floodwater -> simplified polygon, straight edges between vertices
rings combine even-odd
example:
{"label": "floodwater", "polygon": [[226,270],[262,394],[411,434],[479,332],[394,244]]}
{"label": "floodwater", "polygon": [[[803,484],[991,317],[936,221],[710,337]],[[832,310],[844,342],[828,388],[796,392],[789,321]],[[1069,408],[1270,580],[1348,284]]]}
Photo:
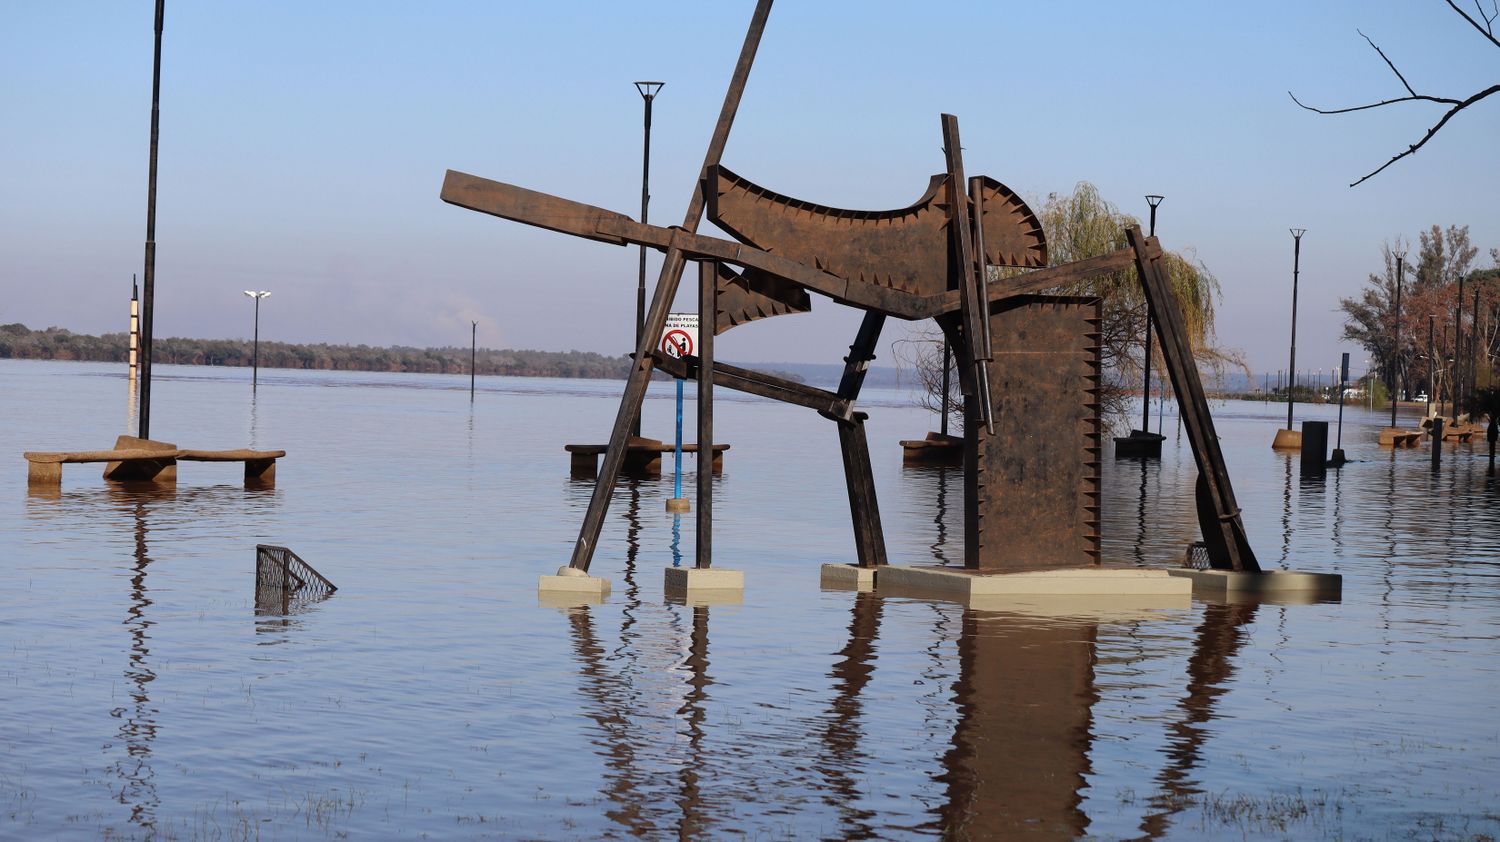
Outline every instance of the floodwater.
{"label": "floodwater", "polygon": [[[175,491],[153,493],[106,487],[96,465],[67,465],[60,495],[27,495],[21,451],[106,448],[128,423],[127,383],[116,365],[0,361],[0,537],[0,839],[705,838],[1491,839],[1500,834],[1500,494],[1485,473],[1482,446],[1450,445],[1436,475],[1425,451],[1380,452],[1373,441],[1385,414],[1347,407],[1342,442],[1355,462],[1312,483],[1268,446],[1284,405],[1221,403],[1215,415],[1250,537],[1263,565],[1343,573],[1343,599],[1319,604],[1215,603],[1132,613],[986,612],[948,603],[819,589],[819,564],[854,558],[835,430],[812,412],[720,392],[718,438],[733,445],[715,489],[715,564],[747,571],[742,605],[687,606],[666,600],[662,569],[692,556],[693,522],[663,513],[672,478],[620,485],[592,569],[615,583],[605,604],[567,609],[539,606],[535,580],[565,562],[593,485],[570,480],[563,443],[603,441],[621,383],[484,377],[471,405],[466,377],[267,371],[252,394],[247,371],[157,366],[153,433],[180,446],[286,448],[274,489],[245,489],[235,464],[183,463]],[[955,471],[902,468],[897,440],[924,435],[930,418],[898,392],[873,392],[865,402],[884,527],[893,563],[957,562],[962,486]],[[1106,560],[1175,565],[1191,535],[1191,459],[1168,411],[1164,460],[1106,462]],[[340,587],[331,597],[256,609],[255,544],[288,545]],[[646,434],[671,438],[672,388],[662,383],[645,407]],[[1334,407],[1298,407],[1298,419],[1334,417]]]}

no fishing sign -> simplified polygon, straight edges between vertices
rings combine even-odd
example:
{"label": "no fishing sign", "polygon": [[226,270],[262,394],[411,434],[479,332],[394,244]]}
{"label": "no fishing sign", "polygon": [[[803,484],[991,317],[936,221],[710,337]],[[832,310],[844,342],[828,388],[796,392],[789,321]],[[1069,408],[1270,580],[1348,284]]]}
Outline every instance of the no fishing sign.
{"label": "no fishing sign", "polygon": [[659,349],[668,356],[678,358],[695,355],[698,341],[699,317],[697,313],[668,313],[665,328],[659,342]]}

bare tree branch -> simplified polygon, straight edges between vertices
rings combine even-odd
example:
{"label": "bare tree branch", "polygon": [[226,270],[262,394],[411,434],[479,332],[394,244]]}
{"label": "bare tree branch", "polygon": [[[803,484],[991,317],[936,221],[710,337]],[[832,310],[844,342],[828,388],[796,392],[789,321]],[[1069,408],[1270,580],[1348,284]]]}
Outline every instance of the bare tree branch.
{"label": "bare tree branch", "polygon": [[1393,157],[1379,168],[1350,184],[1351,187],[1357,186],[1385,169],[1397,161],[1414,153],[1424,145],[1457,113],[1467,107],[1483,99],[1500,91],[1500,85],[1494,85],[1460,102],[1452,108],[1434,125],[1430,128],[1419,142]]}
{"label": "bare tree branch", "polygon": [[1467,21],[1496,47],[1500,49],[1500,42],[1493,33],[1493,21],[1500,16],[1500,8],[1489,14],[1485,13],[1480,2],[1476,0],[1475,4],[1480,16],[1484,18],[1486,24],[1482,26],[1452,0],[1446,0],[1449,6]]}
{"label": "bare tree branch", "polygon": [[[1373,177],[1403,158],[1411,156],[1428,142],[1460,111],[1500,91],[1500,85],[1495,85],[1480,91],[1463,100],[1417,93],[1395,64],[1373,40],[1360,30],[1356,30],[1377,53],[1400,81],[1409,95],[1356,106],[1336,109],[1321,109],[1304,104],[1289,90],[1288,95],[1300,108],[1324,115],[1347,114],[1407,102],[1427,102],[1451,106],[1418,142],[1392,157],[1382,165],[1349,185],[1354,187]],[[1491,0],[1491,8],[1488,12],[1484,9],[1482,0],[1473,0],[1477,13],[1484,23],[1482,24],[1459,6],[1456,0],[1444,0],[1449,7],[1489,40],[1495,47],[1500,48],[1500,40],[1494,35],[1494,22],[1500,18],[1500,0]]]}

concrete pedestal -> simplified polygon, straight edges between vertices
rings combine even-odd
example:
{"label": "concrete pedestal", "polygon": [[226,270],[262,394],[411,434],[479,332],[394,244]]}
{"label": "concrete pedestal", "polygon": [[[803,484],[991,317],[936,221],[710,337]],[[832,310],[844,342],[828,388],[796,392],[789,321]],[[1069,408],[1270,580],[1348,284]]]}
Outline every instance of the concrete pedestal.
{"label": "concrete pedestal", "polygon": [[864,568],[851,564],[830,564],[821,565],[820,585],[825,588],[840,590],[852,590],[862,592],[872,591],[875,587],[876,568]]}
{"label": "concrete pedestal", "polygon": [[1342,577],[1338,574],[1277,570],[1249,573],[1221,570],[1172,569],[1168,571],[1171,576],[1191,582],[1196,592],[1222,593],[1227,596],[1242,595],[1267,595],[1272,596],[1297,594],[1336,597],[1341,594]]}
{"label": "concrete pedestal", "polygon": [[569,566],[560,567],[557,575],[539,577],[538,590],[539,596],[543,594],[563,594],[593,596],[600,600],[610,592],[611,586],[609,580],[597,577],[588,576],[585,572]]}
{"label": "concrete pedestal", "polygon": [[1126,568],[1085,568],[989,574],[968,572],[960,568],[885,566],[876,571],[876,592],[886,596],[951,600],[977,610],[1022,613],[1034,616],[1074,617],[1083,616],[1135,616],[1163,609],[1185,609],[1191,607],[1191,583],[1171,578],[1165,570]]}
{"label": "concrete pedestal", "polygon": [[675,567],[664,570],[664,589],[668,601],[689,606],[712,605],[737,605],[743,603],[744,575],[742,571],[713,568],[686,568]]}
{"label": "concrete pedestal", "polygon": [[1277,430],[1275,437],[1272,444],[1273,449],[1282,450],[1300,450],[1302,442],[1302,432],[1282,428]]}

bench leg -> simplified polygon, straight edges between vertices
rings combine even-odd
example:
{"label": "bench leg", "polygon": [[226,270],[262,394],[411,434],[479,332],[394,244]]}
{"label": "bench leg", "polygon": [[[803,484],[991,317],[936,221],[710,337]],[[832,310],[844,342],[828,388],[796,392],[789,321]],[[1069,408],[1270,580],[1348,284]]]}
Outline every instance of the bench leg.
{"label": "bench leg", "polygon": [[276,473],[275,459],[249,459],[244,462],[244,479],[247,484],[268,485],[274,484]]}
{"label": "bench leg", "polygon": [[28,462],[28,486],[38,488],[60,488],[62,467],[60,462]]}
{"label": "bench leg", "polygon": [[597,466],[598,458],[596,454],[575,452],[570,454],[570,474],[573,479],[591,479],[597,477]]}
{"label": "bench leg", "polygon": [[640,449],[629,449],[626,454],[623,462],[622,473],[628,477],[637,478],[652,478],[661,476],[661,453]]}

